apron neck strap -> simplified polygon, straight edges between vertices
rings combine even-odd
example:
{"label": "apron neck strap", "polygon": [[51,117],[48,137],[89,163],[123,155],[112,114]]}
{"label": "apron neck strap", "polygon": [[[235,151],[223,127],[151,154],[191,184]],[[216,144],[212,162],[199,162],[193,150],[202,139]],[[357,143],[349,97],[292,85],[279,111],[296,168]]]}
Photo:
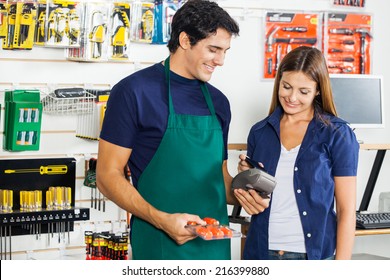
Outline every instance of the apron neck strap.
{"label": "apron neck strap", "polygon": [[[171,93],[170,78],[170,56],[168,56],[165,61],[164,63],[165,71],[165,77],[167,85],[168,96],[169,106],[169,113],[171,114],[175,114]],[[210,111],[211,115],[215,116],[215,111],[209,91],[205,83],[206,82],[199,81],[202,92],[207,104]]]}

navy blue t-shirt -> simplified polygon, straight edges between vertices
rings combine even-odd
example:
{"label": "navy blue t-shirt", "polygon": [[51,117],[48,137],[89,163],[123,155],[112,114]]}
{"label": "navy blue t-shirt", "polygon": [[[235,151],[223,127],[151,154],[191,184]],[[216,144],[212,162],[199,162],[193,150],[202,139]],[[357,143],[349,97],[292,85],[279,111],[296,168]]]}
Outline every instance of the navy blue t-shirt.
{"label": "navy blue t-shirt", "polygon": [[[138,179],[141,174],[154,155],[161,141],[167,127],[168,113],[168,100],[167,85],[165,79],[164,67],[161,63],[157,64],[136,72],[120,81],[112,88],[107,105],[100,138],[113,144],[132,149],[129,164],[132,176],[133,184],[137,186]],[[174,107],[176,114],[201,115],[211,115],[201,90],[199,81],[185,78],[171,72],[171,93]],[[206,83],[214,105],[217,117],[222,127],[225,146],[225,159],[227,159],[227,143],[229,126],[231,119],[231,114],[229,101],[223,93],[211,85]]]}

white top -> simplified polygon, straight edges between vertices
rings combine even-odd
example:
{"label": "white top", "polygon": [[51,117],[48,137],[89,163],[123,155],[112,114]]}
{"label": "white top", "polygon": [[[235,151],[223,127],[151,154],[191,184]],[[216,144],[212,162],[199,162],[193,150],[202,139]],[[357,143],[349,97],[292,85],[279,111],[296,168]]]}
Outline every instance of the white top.
{"label": "white top", "polygon": [[276,171],[275,177],[277,181],[277,184],[272,194],[272,201],[269,226],[269,250],[281,250],[293,252],[304,253],[306,252],[303,231],[296,200],[293,185],[293,179],[294,167],[300,146],[300,145],[288,151],[282,144],[280,159]]}

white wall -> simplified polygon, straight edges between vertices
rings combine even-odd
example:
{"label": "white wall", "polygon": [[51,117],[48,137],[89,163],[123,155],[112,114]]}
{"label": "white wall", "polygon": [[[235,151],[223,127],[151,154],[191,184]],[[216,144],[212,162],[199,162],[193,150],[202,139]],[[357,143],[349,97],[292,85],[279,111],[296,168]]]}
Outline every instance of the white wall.
{"label": "white wall", "polygon": [[[232,47],[228,52],[224,66],[216,71],[211,81],[227,95],[231,103],[233,117],[229,143],[245,143],[248,131],[252,124],[267,115],[273,83],[261,79],[261,55],[263,51],[263,14],[266,9],[274,9],[298,11],[361,11],[374,14],[373,73],[383,75],[386,95],[390,76],[390,70],[385,62],[390,61],[388,31],[385,26],[390,26],[390,19],[387,14],[390,9],[390,1],[369,0],[365,9],[361,10],[351,8],[335,9],[329,0],[272,0],[247,0],[219,0],[220,5],[226,8],[239,22],[241,31],[239,36],[232,41]],[[0,131],[3,131],[4,107],[4,89],[31,86],[45,87],[60,84],[70,85],[74,84],[91,85],[102,84],[113,85],[122,78],[141,68],[164,59],[168,53],[165,45],[152,45],[130,44],[130,61],[126,63],[78,63],[65,60],[63,50],[34,47],[32,51],[10,51],[0,50],[0,101],[2,105]],[[84,177],[85,160],[92,156],[96,156],[97,142],[75,138],[76,118],[72,116],[55,116],[43,114],[41,149],[36,152],[23,152],[13,153],[1,150],[0,159],[17,158],[56,157],[71,156],[77,158],[76,206],[89,207],[90,191],[82,185]],[[40,240],[36,240],[35,236],[13,237],[13,259],[38,258],[64,258],[74,251],[83,256],[83,230],[110,230],[117,231],[125,229],[126,213],[108,201],[106,213],[91,208],[91,221],[76,224],[69,245],[65,242],[57,243],[53,241],[49,245],[46,238],[42,236]],[[390,236],[382,236],[356,237],[355,253],[367,253],[390,257]],[[360,202],[375,154],[375,151],[361,151],[358,174],[358,184],[357,207]],[[368,143],[390,143],[390,130],[388,125],[386,129],[356,129],[357,137]],[[370,210],[377,211],[380,192],[389,192],[389,176],[386,172],[390,165],[390,158],[386,156],[370,206]],[[229,169],[232,175],[236,174],[237,152],[231,151],[229,158]],[[233,258],[238,259],[240,254],[238,240],[233,240]],[[386,123],[390,125],[390,113],[386,112]],[[390,98],[385,97],[385,107],[389,108]]]}

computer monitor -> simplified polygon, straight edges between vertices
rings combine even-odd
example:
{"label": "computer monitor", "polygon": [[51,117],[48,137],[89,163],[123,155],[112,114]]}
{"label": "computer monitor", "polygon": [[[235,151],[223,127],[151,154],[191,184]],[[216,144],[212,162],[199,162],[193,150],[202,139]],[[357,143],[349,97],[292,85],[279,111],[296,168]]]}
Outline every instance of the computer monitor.
{"label": "computer monitor", "polygon": [[348,122],[352,128],[384,128],[385,126],[384,118],[383,83],[383,77],[376,75],[346,74],[331,74],[330,77],[333,94],[334,99],[338,116]]}

